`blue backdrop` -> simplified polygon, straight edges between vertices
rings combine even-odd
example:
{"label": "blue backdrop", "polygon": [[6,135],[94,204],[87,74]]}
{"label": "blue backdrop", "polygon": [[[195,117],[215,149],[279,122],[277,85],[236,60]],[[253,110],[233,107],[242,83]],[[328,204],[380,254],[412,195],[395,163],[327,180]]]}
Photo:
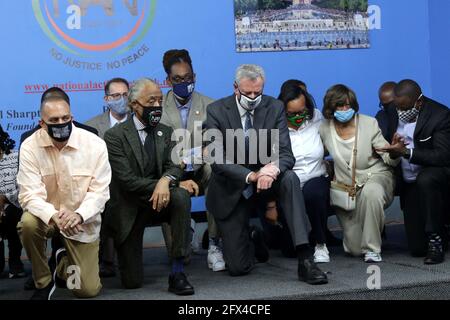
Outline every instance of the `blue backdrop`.
{"label": "blue backdrop", "polygon": [[[37,123],[40,95],[47,85],[60,84],[68,87],[76,120],[85,121],[103,110],[101,87],[104,81],[117,75],[132,80],[146,76],[164,83],[165,75],[161,62],[163,53],[170,48],[185,48],[190,51],[197,76],[197,90],[216,99],[231,94],[235,67],[243,63],[257,63],[265,68],[267,75],[266,93],[277,97],[282,81],[291,78],[304,79],[321,108],[323,96],[328,87],[336,83],[345,83],[356,90],[363,112],[374,116],[378,107],[377,89],[385,80],[417,79],[426,94],[450,106],[450,94],[446,87],[450,81],[450,18],[450,0],[369,0],[370,4],[381,7],[381,29],[370,31],[371,48],[351,50],[278,52],[262,53],[235,53],[233,0],[138,0],[137,15],[132,16],[121,1],[113,0],[114,16],[108,16],[101,6],[91,6],[80,20],[80,29],[67,29],[78,21],[67,13],[68,0],[34,0],[29,1],[1,1],[0,6],[0,24],[3,42],[0,59],[2,97],[0,104],[1,125],[17,140],[22,132]],[[89,62],[91,66],[102,70],[84,69],[82,65],[75,67],[63,63],[67,60]],[[133,33],[119,46],[106,50],[99,45],[115,45],[129,33]],[[59,3],[59,17],[54,13],[54,2]]]}

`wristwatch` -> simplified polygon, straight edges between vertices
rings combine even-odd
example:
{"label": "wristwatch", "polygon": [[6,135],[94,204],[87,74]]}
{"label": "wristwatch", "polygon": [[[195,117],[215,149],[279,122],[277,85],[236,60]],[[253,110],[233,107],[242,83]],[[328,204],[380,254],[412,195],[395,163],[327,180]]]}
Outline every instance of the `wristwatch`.
{"label": "wristwatch", "polygon": [[406,149],[402,156],[404,156],[402,157],[408,160],[411,158],[411,149]]}
{"label": "wristwatch", "polygon": [[178,187],[179,184],[177,179],[174,176],[170,175],[165,175],[164,177],[168,178],[170,181],[169,186],[170,188],[177,187]]}

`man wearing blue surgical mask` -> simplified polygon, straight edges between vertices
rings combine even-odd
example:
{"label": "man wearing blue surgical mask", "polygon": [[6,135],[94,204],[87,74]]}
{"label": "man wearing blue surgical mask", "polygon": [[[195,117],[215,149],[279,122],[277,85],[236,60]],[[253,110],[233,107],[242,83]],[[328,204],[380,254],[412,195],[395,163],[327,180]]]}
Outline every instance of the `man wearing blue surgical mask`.
{"label": "man wearing blue surgical mask", "polygon": [[[193,70],[192,61],[188,51],[183,49],[179,50],[175,49],[165,52],[163,59],[163,66],[167,75],[167,82],[171,88],[164,97],[163,104],[163,115],[161,122],[171,127],[175,130],[180,129],[185,129],[187,134],[184,138],[186,143],[184,147],[185,154],[196,154],[202,148],[201,139],[195,139],[195,137],[202,136],[203,124],[206,120],[206,107],[214,100],[195,91],[195,86],[196,76]],[[186,163],[185,171],[180,183],[180,187],[185,188],[192,196],[207,193],[208,185],[211,173],[211,169],[209,164],[202,164],[198,165],[192,162]],[[222,253],[221,238],[214,220],[213,216],[207,213],[209,242],[208,247],[208,255],[207,260],[209,268],[215,271],[220,271],[225,270],[225,264]],[[171,242],[170,235],[170,226],[163,224],[163,232],[167,247],[170,251]],[[193,238],[191,246],[194,253],[198,248],[198,243],[194,234],[195,224],[192,219],[191,224],[191,234]]]}
{"label": "man wearing blue surgical mask", "polygon": [[[113,78],[106,83],[104,90],[105,94],[103,98],[106,111],[87,121],[86,124],[96,129],[98,132],[99,137],[103,138],[106,131],[119,123],[125,122],[128,118],[130,111],[127,105],[128,101],[128,97],[129,85],[128,81],[122,78]],[[101,238],[99,258],[100,262],[100,277],[115,277],[114,256],[115,256],[114,251],[113,240],[102,233]]]}
{"label": "man wearing blue surgical mask", "polygon": [[130,112],[127,103],[129,85],[128,81],[122,78],[113,78],[106,83],[104,88],[105,94],[103,99],[105,112],[87,121],[86,124],[97,129],[101,138],[103,138],[105,132],[116,124],[121,123],[126,121]]}

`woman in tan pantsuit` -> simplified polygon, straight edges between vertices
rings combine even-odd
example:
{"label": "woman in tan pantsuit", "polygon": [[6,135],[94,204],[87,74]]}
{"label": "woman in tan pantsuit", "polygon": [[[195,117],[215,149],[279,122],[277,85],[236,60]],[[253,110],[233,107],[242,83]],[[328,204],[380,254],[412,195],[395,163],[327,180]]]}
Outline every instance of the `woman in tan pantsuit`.
{"label": "woman in tan pantsuit", "polygon": [[335,181],[349,185],[352,183],[352,165],[353,161],[352,152],[355,140],[356,118],[359,118],[357,143],[356,170],[356,181],[357,189],[355,210],[347,211],[336,207],[337,217],[343,229],[344,237],[343,242],[345,252],[355,256],[364,255],[364,262],[381,262],[381,235],[384,225],[384,209],[392,203],[394,192],[395,182],[392,167],[399,162],[390,158],[388,153],[375,152],[389,143],[384,139],[375,118],[364,115],[357,115],[359,107],[355,94],[352,90],[343,85],[335,85],[327,91],[324,101],[323,113],[326,120],[320,127],[320,134],[325,147],[334,160]]}

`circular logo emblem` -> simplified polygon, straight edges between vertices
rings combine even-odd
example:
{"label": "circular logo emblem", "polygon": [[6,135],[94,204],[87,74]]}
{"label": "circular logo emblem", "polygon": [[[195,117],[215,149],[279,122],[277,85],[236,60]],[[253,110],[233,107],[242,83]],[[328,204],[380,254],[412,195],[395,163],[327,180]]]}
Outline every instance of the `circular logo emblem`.
{"label": "circular logo emblem", "polygon": [[125,53],[141,42],[149,31],[154,19],[157,0],[32,0],[32,8],[37,21],[43,31],[57,46],[66,51],[79,56],[90,57],[101,55],[115,56]]}

